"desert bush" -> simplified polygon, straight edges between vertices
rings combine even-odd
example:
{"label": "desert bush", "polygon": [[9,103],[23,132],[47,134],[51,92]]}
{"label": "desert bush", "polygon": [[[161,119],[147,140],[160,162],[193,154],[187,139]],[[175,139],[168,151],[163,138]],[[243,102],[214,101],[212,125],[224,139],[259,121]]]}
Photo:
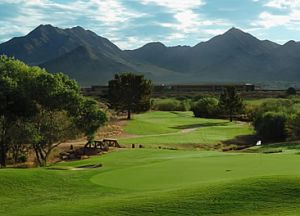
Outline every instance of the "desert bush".
{"label": "desert bush", "polygon": [[245,115],[246,115],[248,120],[251,121],[253,121],[255,119],[257,107],[256,105],[248,104],[247,104],[244,109]]}
{"label": "desert bush", "polygon": [[193,112],[195,117],[218,117],[219,111],[218,104],[218,100],[215,98],[211,97],[207,97],[199,100],[192,105],[191,109]]}

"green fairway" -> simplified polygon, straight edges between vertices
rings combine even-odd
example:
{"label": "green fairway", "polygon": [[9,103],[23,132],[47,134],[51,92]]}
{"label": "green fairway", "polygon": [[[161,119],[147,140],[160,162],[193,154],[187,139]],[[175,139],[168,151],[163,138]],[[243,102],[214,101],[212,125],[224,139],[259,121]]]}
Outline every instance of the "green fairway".
{"label": "green fairway", "polygon": [[[31,169],[24,170],[16,169],[0,170],[0,215],[7,216],[48,215],[58,216],[72,215],[76,216],[97,215],[226,215],[300,215],[300,171],[297,166],[300,162],[299,150],[288,151],[278,154],[225,153],[209,151],[178,151],[151,149],[124,149],[109,154],[84,160],[57,164],[53,167],[67,170]],[[73,170],[74,167],[102,162],[103,168],[80,170]]]}
{"label": "green fairway", "polygon": [[121,144],[145,144],[149,146],[166,145],[186,146],[190,144],[203,144],[208,145],[213,144],[217,144],[223,141],[229,140],[242,135],[248,135],[253,133],[253,129],[249,124],[236,122],[230,123],[228,120],[214,119],[194,118],[192,112],[149,112],[145,114],[135,115],[133,120],[126,125],[125,130],[127,133],[132,135],[132,137],[119,139]]}

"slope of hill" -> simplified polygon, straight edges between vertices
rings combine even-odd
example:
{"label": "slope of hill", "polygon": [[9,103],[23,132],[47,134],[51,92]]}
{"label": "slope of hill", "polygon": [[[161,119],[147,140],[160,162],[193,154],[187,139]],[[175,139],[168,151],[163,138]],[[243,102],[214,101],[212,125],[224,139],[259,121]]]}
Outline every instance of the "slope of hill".
{"label": "slope of hill", "polygon": [[[202,42],[193,47],[166,47],[162,44],[148,44],[138,49],[126,52],[133,57],[143,61],[183,73],[188,73],[192,75],[196,81],[244,81],[248,80],[253,81],[258,81],[262,79],[271,79],[275,78],[279,80],[290,78],[282,74],[276,77],[272,76],[278,72],[278,65],[274,61],[275,57],[273,51],[283,48],[278,44],[268,41],[262,41],[236,28],[233,28],[222,35],[217,36],[206,42]],[[296,62],[290,62],[290,65],[299,64]],[[284,55],[280,58],[286,58]]]}
{"label": "slope of hill", "polygon": [[90,31],[87,31],[80,27],[76,27],[69,29],[62,29],[48,25],[40,25],[26,36],[14,38],[0,45],[1,54],[2,53],[13,56],[31,65],[37,65],[46,62],[59,56],[61,56],[71,51],[79,46],[90,46],[100,50],[107,54],[113,53],[117,54],[122,52],[119,48],[110,42],[106,39],[101,37]]}
{"label": "slope of hill", "polygon": [[107,39],[99,36],[92,32],[84,29],[80,27],[76,27],[68,29],[62,29],[48,25],[40,25],[26,36],[22,37],[14,38],[0,45],[0,53],[12,56],[25,62],[28,64],[41,66],[51,72],[62,72],[67,74],[71,77],[76,79],[82,85],[87,86],[93,84],[103,84],[113,77],[113,74],[126,71],[141,72],[153,79],[162,80],[170,75],[177,74],[166,69],[162,69],[154,65],[142,64],[137,62],[116,46]]}
{"label": "slope of hill", "polygon": [[180,82],[193,83],[207,81],[235,81],[239,82],[268,80],[273,81],[300,81],[300,43],[292,41],[282,45],[266,40],[260,40],[249,34],[235,28],[229,30],[223,34],[215,37],[208,41],[199,43],[193,47],[185,46],[168,47],[159,42],[149,43],[140,48],[133,50],[122,50],[107,39],[99,36],[91,31],[78,27],[67,29],[62,29],[48,25],[41,25],[25,36],[12,39],[0,45],[0,53],[15,57],[31,65],[38,65],[45,68],[51,72],[63,72],[74,78],[83,85],[104,84],[116,73],[129,71],[142,73],[158,83],[176,83]]}

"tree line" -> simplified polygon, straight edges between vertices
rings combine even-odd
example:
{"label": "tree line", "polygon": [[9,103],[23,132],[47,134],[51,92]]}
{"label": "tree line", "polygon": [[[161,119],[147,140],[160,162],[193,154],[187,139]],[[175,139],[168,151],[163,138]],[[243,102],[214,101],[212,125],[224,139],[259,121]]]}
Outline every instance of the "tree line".
{"label": "tree line", "polygon": [[[121,74],[116,74],[113,80],[109,81],[109,88],[108,97],[111,108],[120,111],[127,111],[127,119],[130,120],[132,112],[141,112],[149,110],[151,107],[151,96],[152,84],[151,80],[146,79],[143,75],[139,75],[131,73],[125,73]],[[191,109],[194,113],[196,117],[211,117],[216,116],[220,114],[225,114],[229,116],[230,121],[233,121],[233,116],[239,113],[243,108],[243,104],[242,100],[236,91],[235,87],[226,87],[220,97],[219,101],[213,98],[203,98],[188,108],[188,105],[184,103],[177,103],[177,101],[173,104],[161,104],[159,108],[170,111],[179,109]],[[169,102],[175,102],[170,100]],[[152,106],[153,109],[153,103]]]}
{"label": "tree line", "polygon": [[191,109],[194,113],[195,117],[214,118],[218,118],[225,114],[229,116],[230,121],[232,121],[235,114],[243,116],[247,121],[252,122],[254,128],[256,132],[257,137],[265,142],[271,142],[291,140],[300,140],[300,99],[296,97],[290,97],[296,94],[296,92],[293,88],[289,88],[286,93],[287,98],[277,98],[270,100],[268,100],[259,105],[250,105],[245,104],[240,96],[236,92],[233,87],[229,87],[224,90],[219,99],[212,97],[204,97],[200,99],[192,105]]}
{"label": "tree line", "polygon": [[15,163],[24,158],[26,153],[30,149],[34,151],[37,163],[41,166],[46,165],[49,155],[53,149],[61,143],[67,140],[76,137],[79,133],[85,136],[90,140],[94,140],[95,131],[107,121],[106,114],[98,107],[98,102],[93,99],[85,97],[81,94],[79,85],[73,80],[61,73],[51,74],[41,68],[28,66],[22,62],[6,56],[0,56],[0,163],[1,167],[6,167],[9,155]]}

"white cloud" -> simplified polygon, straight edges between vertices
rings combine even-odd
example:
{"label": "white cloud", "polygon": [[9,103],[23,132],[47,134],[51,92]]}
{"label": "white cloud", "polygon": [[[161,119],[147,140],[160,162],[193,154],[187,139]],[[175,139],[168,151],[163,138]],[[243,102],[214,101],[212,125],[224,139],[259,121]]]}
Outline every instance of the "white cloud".
{"label": "white cloud", "polygon": [[287,15],[275,15],[268,12],[263,12],[259,15],[258,20],[257,20],[252,23],[252,26],[259,26],[265,28],[271,28],[271,27],[287,25],[291,21],[289,16]]}
{"label": "white cloud", "polygon": [[257,19],[250,24],[253,26],[258,27],[269,28],[281,26],[284,26],[290,29],[296,29],[300,22],[300,0],[267,0],[264,4],[265,7],[274,8],[281,10],[282,12],[278,14],[269,12],[270,11],[264,11],[260,13]]}
{"label": "white cloud", "polygon": [[153,42],[153,38],[149,37],[144,37],[132,36],[128,36],[130,37],[122,38],[113,38],[112,40],[115,44],[123,49],[137,49],[135,48],[140,47],[148,43]]}
{"label": "white cloud", "polygon": [[177,40],[184,39],[185,37],[185,35],[181,33],[173,32],[175,33],[173,33],[169,35],[165,38],[166,41]]}
{"label": "white cloud", "polygon": [[203,0],[141,0],[140,2],[143,4],[147,5],[148,4],[155,4],[159,6],[165,7],[173,11],[174,12],[180,12],[197,8],[206,4],[205,3]]}
{"label": "white cloud", "polygon": [[173,30],[170,34],[165,37],[165,43],[170,41],[175,40],[179,41],[183,39],[191,36],[191,34],[197,37],[201,34],[206,34],[204,36],[211,35],[212,31],[205,31],[204,29],[210,26],[214,26],[218,29],[218,26],[230,26],[229,22],[219,19],[210,19],[206,18],[206,17],[195,10],[204,6],[207,3],[203,0],[141,0],[140,2],[145,5],[154,5],[162,7],[166,13],[171,13],[174,19],[174,22],[162,22],[157,24],[161,26],[172,29]]}
{"label": "white cloud", "polygon": [[209,35],[214,36],[222,34],[228,30],[229,29],[207,29],[203,30],[203,32]]}
{"label": "white cloud", "polygon": [[188,33],[195,32],[197,28],[197,27],[208,24],[207,21],[203,21],[198,13],[194,12],[195,9],[199,8],[205,4],[206,3],[202,0],[184,0],[186,1],[180,0],[141,0],[141,3],[145,5],[153,4],[165,8],[167,13],[172,13],[175,20],[175,22],[165,23],[160,23],[161,26],[165,27],[172,28],[181,33]]}
{"label": "white cloud", "polygon": [[120,24],[120,23],[127,22],[132,19],[138,18],[145,15],[145,14],[136,11],[132,11],[124,6],[121,2],[122,1],[114,0],[90,0],[89,2],[83,1],[76,1],[72,3],[71,4],[72,8],[76,8],[79,9],[75,12],[79,15],[87,16],[89,19],[99,21],[103,24],[106,25],[113,25],[117,23]]}
{"label": "white cloud", "polygon": [[265,6],[273,8],[282,9],[289,9],[296,8],[300,6],[300,0],[269,0],[263,5]]}
{"label": "white cloud", "polygon": [[[63,28],[77,25],[81,25],[85,28],[93,31],[99,35],[107,38],[122,48],[131,48],[143,45],[145,42],[156,41],[161,41],[167,44],[172,44],[180,43],[185,44],[193,42],[200,38],[208,38],[220,34],[233,25],[229,20],[208,17],[203,7],[210,1],[206,0],[88,0],[90,1],[80,0],[67,1],[59,0],[0,0],[0,4],[13,4],[17,10],[13,17],[7,17],[0,21],[0,32],[2,38],[8,38],[12,36],[19,36],[27,33],[40,24],[50,24]],[[153,34],[146,35],[141,28],[147,28],[147,24],[154,26],[158,26],[158,31],[153,30]],[[141,10],[132,8],[126,3],[133,2],[142,7]],[[161,11],[169,19],[171,15],[171,21],[161,21]],[[142,17],[147,17],[147,22],[135,22]],[[154,6],[158,13],[149,10],[150,6]],[[270,26],[270,24],[260,23],[261,25]],[[229,6],[223,10],[232,10]],[[292,16],[298,19],[296,15]],[[137,34],[136,30],[140,30]],[[267,17],[260,17],[265,19]]]}

